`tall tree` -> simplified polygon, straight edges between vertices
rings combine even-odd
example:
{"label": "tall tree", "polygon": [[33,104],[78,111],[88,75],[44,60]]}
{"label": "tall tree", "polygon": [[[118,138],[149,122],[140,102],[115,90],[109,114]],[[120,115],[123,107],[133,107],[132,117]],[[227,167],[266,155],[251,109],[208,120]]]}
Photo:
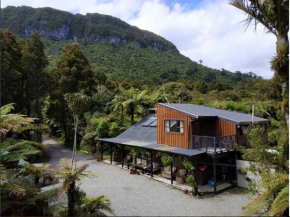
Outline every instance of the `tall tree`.
{"label": "tall tree", "polygon": [[24,107],[23,102],[23,97],[24,97],[22,89],[23,89],[23,78],[20,61],[22,56],[22,51],[21,47],[16,38],[10,31],[6,30],[0,30],[1,62],[1,104],[3,105],[14,102],[16,111],[18,112],[22,111]]}
{"label": "tall tree", "polygon": [[45,68],[48,64],[47,58],[45,54],[45,46],[41,40],[40,36],[36,31],[31,37],[31,38],[27,40],[26,44],[24,45],[23,52],[22,61],[21,61],[24,74],[25,84],[24,90],[26,95],[25,100],[26,98],[26,103],[27,115],[36,117],[42,119],[40,99],[42,95],[46,92],[45,88],[46,82],[47,77],[45,72]]}
{"label": "tall tree", "polygon": [[63,50],[62,54],[57,62],[56,66],[51,68],[48,72],[52,80],[53,90],[52,88],[46,102],[45,113],[46,119],[52,121],[54,125],[60,128],[64,134],[65,142],[68,146],[72,140],[70,127],[72,124],[67,114],[69,114],[68,105],[64,98],[64,95],[70,93],[82,92],[88,96],[92,96],[95,91],[96,85],[93,72],[88,60],[82,51],[77,44],[68,44]]}
{"label": "tall tree", "polygon": [[269,32],[275,35],[277,39],[276,44],[276,56],[272,59],[271,63],[271,67],[274,72],[281,77],[283,83],[282,85],[284,89],[282,94],[283,100],[282,107],[285,113],[286,119],[288,123],[289,101],[289,42],[288,38],[289,24],[289,0],[230,0],[229,3],[230,4],[245,12],[248,16],[246,20],[246,24],[249,25],[253,21],[256,27],[258,23],[262,24],[266,29]]}
{"label": "tall tree", "polygon": [[75,132],[74,133],[73,156],[72,154],[72,164],[74,164],[77,152],[77,135],[79,119],[81,115],[85,112],[87,105],[88,101],[88,97],[87,96],[82,94],[83,93],[75,93],[69,94],[69,93],[65,95],[65,99],[68,104],[68,107],[73,117],[74,127]]}

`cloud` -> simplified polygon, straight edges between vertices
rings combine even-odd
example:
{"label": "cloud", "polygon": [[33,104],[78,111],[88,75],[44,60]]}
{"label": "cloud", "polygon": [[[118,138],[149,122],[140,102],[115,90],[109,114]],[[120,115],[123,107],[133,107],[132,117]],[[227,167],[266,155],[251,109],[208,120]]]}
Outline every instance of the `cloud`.
{"label": "cloud", "polygon": [[118,17],[131,24],[143,29],[151,31],[162,36],[175,44],[181,53],[195,61],[202,59],[204,65],[219,69],[224,68],[232,71],[253,72],[266,78],[271,78],[273,73],[270,69],[269,61],[275,53],[275,37],[270,34],[266,34],[263,28],[260,26],[255,34],[251,25],[246,32],[245,27],[241,21],[245,19],[245,15],[237,9],[229,5],[227,0],[211,0],[195,1],[194,6],[177,0],[172,1],[164,0],[73,0],[49,0],[3,0],[2,7],[8,5],[26,5],[34,7],[41,7],[48,6],[63,10],[84,14],[98,12],[96,13],[107,14]]}

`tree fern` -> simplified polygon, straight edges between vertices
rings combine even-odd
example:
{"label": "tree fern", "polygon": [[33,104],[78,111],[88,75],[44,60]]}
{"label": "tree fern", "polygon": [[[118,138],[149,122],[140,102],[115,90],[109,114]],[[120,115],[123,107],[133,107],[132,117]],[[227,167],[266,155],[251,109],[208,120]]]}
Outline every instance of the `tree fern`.
{"label": "tree fern", "polygon": [[274,201],[273,202],[269,211],[269,214],[272,216],[282,216],[284,212],[289,206],[289,184],[287,184],[287,186],[282,189],[278,194]]}

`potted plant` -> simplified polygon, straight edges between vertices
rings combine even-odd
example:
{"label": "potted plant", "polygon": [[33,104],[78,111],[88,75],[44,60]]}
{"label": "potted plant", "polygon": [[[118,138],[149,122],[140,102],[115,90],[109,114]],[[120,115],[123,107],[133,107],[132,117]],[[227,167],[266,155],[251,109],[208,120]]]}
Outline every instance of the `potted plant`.
{"label": "potted plant", "polygon": [[192,195],[194,195],[194,190],[196,186],[196,183],[193,176],[192,175],[188,175],[190,176],[186,177],[185,182],[186,180],[186,183],[190,185],[192,188]]}
{"label": "potted plant", "polygon": [[164,167],[170,166],[172,164],[173,160],[174,159],[170,156],[165,154],[163,156],[162,154],[161,160]]}
{"label": "potted plant", "polygon": [[243,168],[239,168],[238,170],[237,168],[237,172],[240,174],[245,175],[247,174],[247,170]]}
{"label": "potted plant", "polygon": [[135,168],[136,168],[136,166],[133,162],[132,167],[130,171],[130,174],[134,174],[133,175],[137,173],[135,172],[137,172]]}
{"label": "potted plant", "polygon": [[186,170],[185,176],[186,178],[189,173],[189,171],[193,171],[194,169],[193,165],[192,164],[188,159],[184,159],[183,164],[185,170]]}

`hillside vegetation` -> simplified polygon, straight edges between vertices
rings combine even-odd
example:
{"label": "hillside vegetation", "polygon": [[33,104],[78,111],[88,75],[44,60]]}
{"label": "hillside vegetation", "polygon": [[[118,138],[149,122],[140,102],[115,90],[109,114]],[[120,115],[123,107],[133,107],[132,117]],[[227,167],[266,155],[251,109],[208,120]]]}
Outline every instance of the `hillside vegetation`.
{"label": "hillside vegetation", "polygon": [[50,65],[55,65],[57,59],[60,55],[65,44],[77,42],[88,58],[93,67],[103,72],[114,82],[127,81],[137,87],[145,84],[154,86],[168,82],[181,81],[185,81],[189,83],[200,80],[207,82],[228,83],[239,86],[248,83],[255,82],[259,79],[253,72],[242,73],[240,72],[232,73],[224,69],[218,70],[207,67],[195,62],[180,54],[174,45],[165,39],[153,33],[139,29],[111,16],[98,14],[90,14],[84,15],[78,14],[74,15],[70,13],[50,8],[40,8],[36,9],[24,6],[20,7],[9,7],[2,9],[2,15],[1,24],[3,29],[8,29],[21,38],[29,38],[36,30],[44,40],[46,47],[46,52]]}

